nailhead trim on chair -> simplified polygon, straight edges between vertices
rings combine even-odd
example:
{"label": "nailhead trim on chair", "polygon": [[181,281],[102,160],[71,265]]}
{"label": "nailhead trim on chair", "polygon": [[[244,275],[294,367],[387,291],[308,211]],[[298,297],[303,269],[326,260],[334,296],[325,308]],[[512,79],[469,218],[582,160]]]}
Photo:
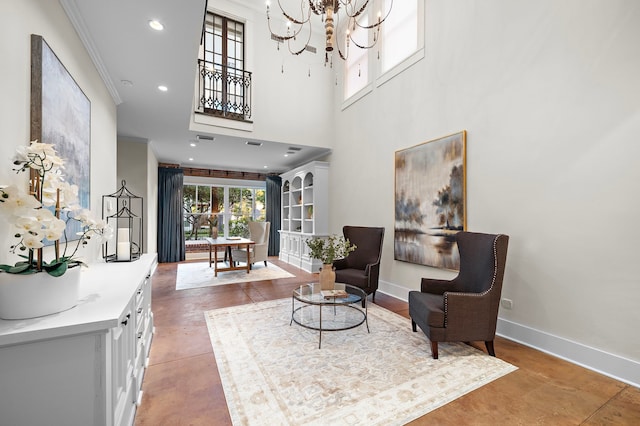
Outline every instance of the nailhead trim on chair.
{"label": "nailhead trim on chair", "polygon": [[[482,293],[462,293],[474,297],[480,297],[488,293],[492,289],[496,279],[497,273],[497,240],[504,234],[500,234],[495,237],[493,244],[494,264],[494,271],[491,285],[489,289]],[[444,322],[444,327],[447,328],[447,321],[448,315],[447,317],[448,307],[448,292],[444,292],[444,311],[445,315]]]}

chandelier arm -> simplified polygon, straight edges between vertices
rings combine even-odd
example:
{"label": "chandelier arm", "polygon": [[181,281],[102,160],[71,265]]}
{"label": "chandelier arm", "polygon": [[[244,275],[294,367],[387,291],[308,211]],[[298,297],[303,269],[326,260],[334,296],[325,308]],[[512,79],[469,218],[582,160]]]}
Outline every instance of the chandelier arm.
{"label": "chandelier arm", "polygon": [[341,59],[346,61],[347,60],[347,56],[345,56],[342,52],[338,43],[336,43],[337,48],[339,55]]}
{"label": "chandelier arm", "polygon": [[272,31],[269,25],[269,30],[271,34],[282,41],[288,41],[297,37],[299,33],[300,34],[303,27],[303,26],[298,27],[298,31],[293,31],[293,34],[284,36]]}
{"label": "chandelier arm", "polygon": [[352,18],[356,18],[360,16],[365,10],[368,6],[370,0],[366,0],[364,4],[355,13],[351,14],[349,12],[349,5],[351,4],[352,11],[356,6],[354,1],[352,5],[351,2],[345,3],[341,1],[340,2],[344,5],[345,13],[348,17]]}
{"label": "chandelier arm", "polygon": [[270,24],[270,19],[269,15],[267,15],[268,27],[269,30],[271,35],[279,39],[279,41],[285,41],[289,40],[293,38],[298,34],[296,33],[292,34],[294,35],[287,36],[283,36],[273,31]]}
{"label": "chandelier arm", "polygon": [[349,38],[353,44],[357,47],[361,49],[369,49],[374,47],[379,39],[379,32],[380,32],[379,28],[380,27],[376,28],[376,33],[377,37],[375,37],[373,42],[371,44],[367,45],[362,45],[356,42],[353,37],[349,34]]}
{"label": "chandelier arm", "polygon": [[301,5],[303,18],[303,22],[293,17],[286,12],[282,6],[280,2],[280,0],[278,0],[278,5],[280,9],[282,14],[290,21],[295,24],[302,25],[309,22],[310,20],[311,14],[310,12],[306,18],[304,20],[304,10]]}
{"label": "chandelier arm", "polygon": [[[343,53],[340,47],[340,41],[338,37],[335,37],[335,44],[341,59],[346,61],[346,60],[348,56],[348,46],[345,45],[345,49],[346,55],[344,54]],[[336,27],[340,28],[340,15],[336,15]],[[348,26],[348,21],[347,24]]]}
{"label": "chandelier arm", "polygon": [[379,27],[383,22],[385,22],[389,15],[392,9],[393,5],[393,0],[391,0],[390,6],[384,18],[371,25],[361,25],[356,21],[356,25],[361,28],[364,29],[371,29]]}
{"label": "chandelier arm", "polygon": [[312,10],[314,14],[318,15],[322,15],[323,13],[323,11],[321,9],[317,8],[313,0],[308,0],[309,5],[311,12]]}
{"label": "chandelier arm", "polygon": [[[311,38],[312,30],[311,25],[309,25],[309,34],[307,40],[301,49],[295,51],[291,49],[291,43],[290,39],[287,43],[287,46],[290,53],[297,56],[304,52],[307,48],[309,44]],[[299,31],[295,34],[297,34],[301,31],[302,27],[300,27],[300,31]]]}

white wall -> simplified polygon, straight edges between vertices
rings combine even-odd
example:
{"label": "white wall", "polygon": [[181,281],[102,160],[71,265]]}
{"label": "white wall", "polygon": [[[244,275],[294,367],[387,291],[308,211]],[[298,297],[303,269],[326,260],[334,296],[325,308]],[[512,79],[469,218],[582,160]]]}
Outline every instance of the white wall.
{"label": "white wall", "polygon": [[[29,144],[30,128],[30,34],[37,34],[42,36],[84,92],[91,102],[91,208],[99,218],[101,211],[101,196],[115,191],[116,153],[116,108],[91,60],[58,2],[54,1],[23,0],[17,1],[0,0],[0,53],[2,73],[0,80],[0,150],[0,185],[14,183],[28,185],[25,174],[17,175],[11,171],[15,148]],[[0,223],[0,263],[13,259],[7,254],[12,240],[6,223]],[[101,255],[99,247],[92,244],[81,254],[90,262]]]}
{"label": "white wall", "polygon": [[158,198],[158,161],[150,145],[147,143],[147,186],[145,206],[145,212],[147,213],[146,226],[146,236],[147,236],[145,249],[147,253],[153,253],[157,252],[157,232]]}
{"label": "white wall", "polygon": [[[277,50],[276,43],[270,39],[265,12],[265,2],[250,2],[251,6],[246,6],[230,0],[221,0],[209,3],[209,10],[245,22],[246,40],[246,62],[247,70],[252,72],[252,117],[253,123],[251,132],[218,127],[213,131],[228,135],[260,139],[286,143],[329,147],[332,142],[332,129],[330,125],[333,115],[332,103],[333,99],[332,90],[335,73],[329,68],[324,68],[324,53],[321,40],[311,43],[318,48],[318,54],[304,53],[294,58],[288,52],[286,45]],[[272,22],[279,20],[278,14],[272,13]],[[234,125],[230,120],[220,120],[225,125]],[[323,34],[314,32],[315,37]],[[273,4],[271,9],[278,9]]]}
{"label": "white wall", "polygon": [[[447,0],[427,0],[426,5],[425,58],[337,115],[331,169],[331,230],[338,233],[344,224],[383,225],[386,231],[381,277],[384,290],[405,297],[408,290],[418,289],[422,276],[447,277],[452,273],[393,260],[394,196],[394,152],[444,135],[467,129],[467,182],[468,230],[476,231],[511,235],[503,297],[513,299],[513,310],[500,310],[502,333],[603,371],[611,359],[636,370],[614,369],[605,372],[640,384],[640,345],[637,338],[640,321],[640,277],[637,270],[640,235],[639,159],[640,109],[640,2],[632,0],[601,1]],[[341,93],[336,92],[336,110],[340,107]],[[608,361],[599,363],[593,359],[601,355]]]}
{"label": "white wall", "polygon": [[117,176],[118,188],[120,188],[122,180],[126,181],[126,188],[135,195],[143,198],[144,207],[143,216],[143,253],[153,253],[157,251],[157,204],[158,162],[147,140],[120,137],[117,143]]}

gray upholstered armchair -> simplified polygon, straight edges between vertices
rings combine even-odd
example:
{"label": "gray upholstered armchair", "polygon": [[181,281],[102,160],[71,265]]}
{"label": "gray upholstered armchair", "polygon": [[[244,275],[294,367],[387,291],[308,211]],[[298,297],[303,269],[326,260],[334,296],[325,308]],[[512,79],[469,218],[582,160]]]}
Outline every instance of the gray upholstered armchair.
{"label": "gray upholstered armchair", "polygon": [[336,277],[336,282],[350,284],[362,288],[367,294],[372,294],[372,300],[375,300],[375,293],[378,287],[379,272],[384,233],[384,228],[376,227],[343,226],[343,236],[358,247],[345,258],[334,261]]}
{"label": "gray upholstered armchair", "polygon": [[422,278],[420,291],[409,291],[409,313],[412,320],[413,332],[417,331],[416,324],[426,334],[431,343],[432,358],[438,359],[438,342],[463,341],[463,342],[484,341],[489,354],[495,357],[494,341],[509,238],[506,234],[495,235],[467,232],[459,232],[456,237],[460,258],[460,272],[453,280],[443,280]]}

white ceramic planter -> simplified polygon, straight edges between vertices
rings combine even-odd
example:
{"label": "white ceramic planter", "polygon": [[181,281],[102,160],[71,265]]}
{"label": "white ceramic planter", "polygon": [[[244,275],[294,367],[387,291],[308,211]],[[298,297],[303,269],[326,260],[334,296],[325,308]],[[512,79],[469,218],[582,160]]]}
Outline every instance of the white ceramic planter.
{"label": "white ceramic planter", "polygon": [[44,272],[30,275],[19,275],[0,272],[0,318],[9,320],[33,318],[52,314],[67,310],[78,304],[81,270],[80,266],[69,270],[60,277],[54,277]]}

